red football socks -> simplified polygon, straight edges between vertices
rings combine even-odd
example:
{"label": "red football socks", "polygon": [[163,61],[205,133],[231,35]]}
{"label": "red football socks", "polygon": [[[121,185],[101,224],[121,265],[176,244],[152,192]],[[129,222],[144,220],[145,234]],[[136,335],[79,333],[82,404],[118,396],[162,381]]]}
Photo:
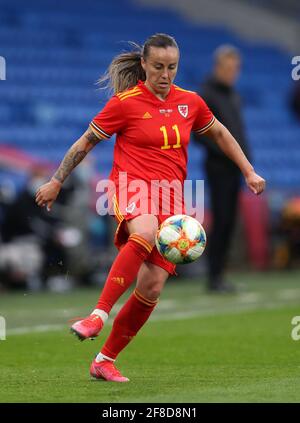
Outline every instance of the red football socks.
{"label": "red football socks", "polygon": [[142,263],[147,259],[151,252],[153,247],[144,238],[137,234],[130,235],[126,244],[121,250],[115,260],[111,268],[95,309],[100,309],[108,313],[119,298],[129,287],[135,279]]}
{"label": "red football socks", "polygon": [[117,315],[114,321],[112,330],[101,351],[103,355],[112,359],[116,359],[117,355],[123,350],[149,318],[158,301],[151,301],[145,298],[136,289],[121,309]]}

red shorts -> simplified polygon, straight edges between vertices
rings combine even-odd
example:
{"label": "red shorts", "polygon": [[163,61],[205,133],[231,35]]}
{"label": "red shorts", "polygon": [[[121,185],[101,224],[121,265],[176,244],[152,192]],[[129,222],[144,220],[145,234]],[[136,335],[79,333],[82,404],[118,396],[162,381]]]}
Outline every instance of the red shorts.
{"label": "red shorts", "polygon": [[[114,216],[118,223],[114,239],[114,243],[116,247],[120,250],[124,246],[128,239],[129,235],[127,230],[126,221],[131,220],[136,217],[144,213],[136,213],[132,214],[130,211],[125,214],[121,213],[116,196],[114,196],[113,201]],[[166,270],[170,275],[176,275],[176,265],[172,263],[167,260],[160,254],[155,246],[154,246],[150,255],[147,260],[147,261],[160,267]],[[160,224],[171,215],[166,215],[156,214],[159,224]]]}

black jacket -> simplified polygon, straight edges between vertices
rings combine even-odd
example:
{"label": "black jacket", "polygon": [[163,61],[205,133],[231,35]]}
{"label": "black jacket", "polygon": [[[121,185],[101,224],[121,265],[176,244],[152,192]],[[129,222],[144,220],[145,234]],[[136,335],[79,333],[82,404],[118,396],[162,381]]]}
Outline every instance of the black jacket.
{"label": "black jacket", "polygon": [[[249,151],[246,139],[243,121],[241,111],[241,101],[239,95],[235,89],[224,84],[212,77],[209,77],[203,85],[200,94],[207,104],[217,119],[227,128],[237,141],[249,160]],[[213,140],[205,136],[195,136],[195,140],[204,146],[207,152],[206,160],[208,164],[213,162],[224,168],[237,170],[237,166],[229,159],[224,154]]]}

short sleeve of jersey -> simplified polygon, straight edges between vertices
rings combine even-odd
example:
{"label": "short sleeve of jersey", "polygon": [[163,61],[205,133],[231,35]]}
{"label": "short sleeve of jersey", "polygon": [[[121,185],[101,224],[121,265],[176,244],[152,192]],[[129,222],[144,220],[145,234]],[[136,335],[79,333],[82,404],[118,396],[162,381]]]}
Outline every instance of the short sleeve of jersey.
{"label": "short sleeve of jersey", "polygon": [[113,134],[121,131],[125,126],[126,121],[121,107],[120,100],[115,96],[108,101],[104,107],[93,119],[90,124],[91,130],[101,139],[109,139]]}
{"label": "short sleeve of jersey", "polygon": [[194,131],[199,135],[204,133],[212,127],[215,122],[215,118],[213,114],[209,108],[206,103],[200,96],[196,94],[196,98],[197,112],[195,120],[192,129]]}

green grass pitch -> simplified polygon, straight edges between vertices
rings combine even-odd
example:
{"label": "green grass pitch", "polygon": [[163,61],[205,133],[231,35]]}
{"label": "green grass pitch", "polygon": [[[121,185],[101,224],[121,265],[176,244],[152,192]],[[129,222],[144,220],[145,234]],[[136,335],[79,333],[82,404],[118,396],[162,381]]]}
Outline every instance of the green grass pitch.
{"label": "green grass pitch", "polygon": [[[67,322],[72,317],[86,315],[94,305],[98,295],[98,289],[83,289],[64,294],[44,293],[20,293],[2,294],[0,298],[0,315],[5,317],[7,326],[6,340],[0,341],[0,402],[96,402],[101,403],[132,402],[196,402],[300,402],[300,342],[292,339],[292,318],[300,314],[300,273],[295,271],[290,273],[247,273],[233,274],[232,278],[239,286],[239,294],[222,296],[206,294],[200,280],[170,280],[152,317],[138,335],[117,360],[118,368],[131,380],[127,385],[91,380],[88,373],[90,361],[99,350],[110,329],[111,321],[96,340],[80,342],[69,333]],[[114,313],[118,310],[123,299],[116,306]]]}

